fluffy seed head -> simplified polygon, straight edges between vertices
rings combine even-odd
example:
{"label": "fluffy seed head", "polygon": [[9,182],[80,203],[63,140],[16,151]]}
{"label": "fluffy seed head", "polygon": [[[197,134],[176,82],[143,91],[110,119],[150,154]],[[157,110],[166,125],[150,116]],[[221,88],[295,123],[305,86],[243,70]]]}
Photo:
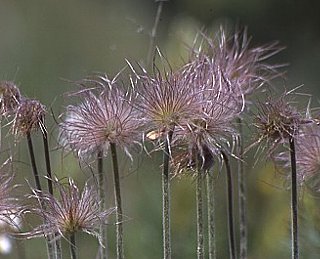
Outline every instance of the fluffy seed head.
{"label": "fluffy seed head", "polygon": [[83,231],[100,239],[98,231],[100,226],[107,223],[107,218],[115,209],[110,209],[102,211],[100,207],[100,201],[98,197],[97,188],[86,183],[81,193],[72,179],[69,179],[68,184],[63,184],[59,182],[55,181],[55,183],[59,193],[59,199],[48,193],[39,193],[35,190],[35,195],[31,197],[38,199],[38,204],[31,209],[31,212],[40,217],[45,222],[31,231],[25,234],[29,238],[45,236],[52,234],[58,233],[62,236],[79,231]]}
{"label": "fluffy seed head", "polygon": [[267,144],[264,146],[268,148],[268,156],[276,149],[279,144],[288,143],[289,138],[295,136],[299,129],[300,125],[304,124],[308,122],[308,120],[304,119],[302,115],[298,112],[296,108],[291,105],[289,101],[285,100],[288,98],[288,94],[286,93],[277,98],[275,97],[269,97],[265,103],[259,103],[258,107],[258,111],[255,118],[255,122],[253,124],[256,128],[258,137],[256,141],[250,147],[265,142]]}
{"label": "fluffy seed head", "polygon": [[139,102],[137,102],[135,107],[141,112],[144,119],[144,123],[147,127],[146,132],[155,131],[159,133],[164,133],[172,130],[176,127],[182,127],[187,119],[193,116],[199,112],[199,101],[197,89],[192,85],[188,84],[188,79],[179,71],[175,72],[164,69],[164,71],[157,70],[153,76],[148,74],[144,69],[140,75],[136,74],[136,80],[134,84],[134,89],[137,93]]}
{"label": "fluffy seed head", "polygon": [[271,65],[266,62],[268,59],[283,49],[284,48],[279,47],[277,42],[272,43],[256,47],[251,47],[250,41],[251,41],[247,34],[247,30],[237,31],[232,34],[228,34],[221,26],[220,30],[214,38],[212,38],[204,34],[202,35],[200,47],[197,49],[194,48],[191,56],[191,60],[204,59],[208,60],[222,73],[224,78],[231,87],[237,88],[237,87],[241,88],[241,93],[247,95],[252,94],[254,91],[280,74],[276,69],[282,65]]}
{"label": "fluffy seed head", "polygon": [[101,150],[105,153],[108,152],[109,144],[113,143],[123,148],[129,154],[128,147],[134,143],[138,143],[140,135],[140,120],[138,112],[132,106],[127,95],[115,86],[111,89],[105,88],[97,95],[90,91],[86,91],[80,95],[81,103],[77,105],[69,105],[66,110],[64,119],[60,125],[60,134],[59,138],[60,142],[63,147],[76,153],[80,158],[89,157]]}
{"label": "fluffy seed head", "polygon": [[16,111],[16,112],[13,124],[12,131],[15,135],[26,135],[26,134],[39,129],[43,132],[46,130],[44,123],[45,116],[46,110],[45,106],[41,104],[38,100],[32,99],[22,99]]}
{"label": "fluffy seed head", "polygon": [[13,82],[9,81],[1,81],[0,84],[0,114],[5,116],[14,113],[17,108],[20,102],[21,98],[20,92],[18,88]]}
{"label": "fluffy seed head", "polygon": [[[320,171],[320,127],[315,124],[308,124],[301,127],[298,133],[295,138],[296,164],[297,168],[298,180],[300,184],[307,182],[311,179],[316,180],[309,183],[315,184],[316,191],[320,191],[319,181]],[[276,164],[286,169],[290,172],[291,168],[291,164],[289,152],[283,152],[275,157]]]}

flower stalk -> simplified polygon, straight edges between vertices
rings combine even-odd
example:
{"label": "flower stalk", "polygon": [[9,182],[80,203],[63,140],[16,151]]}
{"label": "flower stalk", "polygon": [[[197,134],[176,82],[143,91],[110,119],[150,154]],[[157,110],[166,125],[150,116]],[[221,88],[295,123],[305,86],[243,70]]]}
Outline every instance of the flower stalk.
{"label": "flower stalk", "polygon": [[214,178],[213,171],[209,170],[208,170],[206,175],[207,191],[207,206],[208,234],[208,255],[209,259],[214,259],[216,258],[216,254],[215,233],[215,216],[214,187]]}
{"label": "flower stalk", "polygon": [[294,137],[290,135],[289,142],[290,148],[291,170],[291,217],[292,223],[291,221],[292,227],[291,225],[292,245],[292,258],[294,259],[298,259],[299,257],[298,233],[298,201],[297,178],[296,161],[295,146]]}
{"label": "flower stalk", "polygon": [[171,259],[171,239],[170,212],[170,180],[169,175],[170,168],[169,170],[170,154],[170,144],[172,140],[173,133],[172,129],[171,131],[169,131],[165,140],[165,145],[163,153],[163,160],[162,183],[162,199],[163,211],[162,215],[163,223],[162,221],[163,235],[163,253],[164,259]]}
{"label": "flower stalk", "polygon": [[197,258],[200,259],[204,259],[204,234],[203,215],[203,188],[202,174],[202,170],[199,170],[198,174],[196,177],[196,200],[197,220]]}
{"label": "flower stalk", "polygon": [[222,151],[221,153],[224,161],[225,163],[226,170],[227,186],[227,200],[228,206],[227,210],[228,218],[228,229],[229,249],[230,257],[231,259],[235,259],[236,257],[236,247],[235,240],[234,219],[234,214],[233,193],[233,185],[232,178],[231,169],[228,156]]}
{"label": "flower stalk", "polygon": [[110,148],[112,160],[113,167],[114,181],[114,192],[116,208],[116,232],[117,238],[116,236],[117,244],[117,259],[123,259],[124,257],[123,242],[123,218],[122,209],[120,185],[119,168],[118,163],[116,146],[114,143],[110,143]]}
{"label": "flower stalk", "polygon": [[[101,203],[101,209],[102,211],[106,208],[106,204],[105,191],[106,193],[105,186],[105,178],[103,170],[103,152],[104,151],[100,150],[97,155],[97,168],[98,176],[99,192],[99,196]],[[101,239],[102,245],[99,246],[99,250],[100,256],[101,259],[107,259],[108,257],[108,251],[107,236],[107,232],[105,226],[101,225],[100,228],[99,233],[101,237]]]}

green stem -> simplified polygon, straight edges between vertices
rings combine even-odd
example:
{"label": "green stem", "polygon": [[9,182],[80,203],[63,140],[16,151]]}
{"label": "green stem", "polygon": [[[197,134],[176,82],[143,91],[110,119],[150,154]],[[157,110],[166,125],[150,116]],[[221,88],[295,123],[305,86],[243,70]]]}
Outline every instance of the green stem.
{"label": "green stem", "polygon": [[215,217],[214,198],[214,177],[213,172],[208,171],[206,175],[207,183],[207,199],[208,227],[208,251],[209,259],[215,259],[216,257],[215,233],[215,223],[214,219]]}
{"label": "green stem", "polygon": [[114,143],[110,143],[111,154],[112,158],[113,165],[114,181],[114,192],[116,207],[116,223],[117,243],[117,259],[123,259],[124,257],[123,244],[123,222],[121,199],[120,184],[119,171],[117,155],[116,146]]}
{"label": "green stem", "polygon": [[204,259],[204,241],[203,212],[203,199],[202,180],[202,171],[199,170],[197,175],[196,178],[196,200],[197,220],[197,258],[200,259]]}
{"label": "green stem", "polygon": [[[98,178],[99,190],[99,194],[101,205],[101,211],[105,210],[106,206],[105,191],[105,176],[103,170],[103,151],[99,150],[97,157],[97,168]],[[108,249],[107,236],[107,232],[104,224],[100,225],[100,230],[99,230],[102,242],[102,245],[99,246],[100,256],[101,259],[107,259],[108,257]]]}
{"label": "green stem", "polygon": [[228,157],[222,150],[222,155],[225,163],[226,169],[227,189],[227,196],[228,210],[227,208],[228,219],[229,245],[230,259],[235,259],[236,257],[235,235],[234,226],[234,215],[233,210],[234,212],[233,197],[233,187],[231,169]]}
{"label": "green stem", "polygon": [[36,187],[38,191],[41,191],[41,185],[37,168],[35,158],[33,146],[31,136],[29,131],[26,136],[27,138],[28,147],[29,151],[30,160],[32,168],[32,170],[35,180]]}
{"label": "green stem", "polygon": [[291,228],[292,242],[292,258],[294,259],[298,259],[299,257],[298,233],[298,201],[297,180],[296,161],[295,148],[294,137],[291,136],[289,140],[290,147],[291,167],[291,216],[292,224]]}
{"label": "green stem", "polygon": [[163,239],[163,258],[166,259],[171,259],[171,239],[170,234],[171,236],[170,223],[170,175],[169,171],[170,153],[170,144],[172,139],[173,131],[169,131],[167,137],[165,141],[165,145],[163,153],[163,160],[162,183],[162,204],[163,208],[162,217]]}
{"label": "green stem", "polygon": [[70,241],[69,239],[70,243],[69,245],[70,247],[70,251],[71,259],[77,259],[77,253],[76,249],[77,251],[76,244],[75,233],[71,233],[73,234],[70,234]]}
{"label": "green stem", "polygon": [[152,29],[150,37],[150,41],[148,53],[147,60],[147,67],[151,64],[152,58],[152,56],[154,49],[155,40],[159,23],[163,6],[163,0],[159,0],[158,2],[159,2],[155,19],[154,25]]}
{"label": "green stem", "polygon": [[240,259],[246,259],[247,257],[247,209],[246,204],[247,200],[246,189],[246,179],[244,171],[243,155],[244,151],[242,139],[243,137],[243,133],[242,122],[241,118],[237,119],[240,138],[239,140],[238,159],[239,157],[238,164],[238,185],[239,207],[239,213],[240,219],[239,217],[240,233]]}

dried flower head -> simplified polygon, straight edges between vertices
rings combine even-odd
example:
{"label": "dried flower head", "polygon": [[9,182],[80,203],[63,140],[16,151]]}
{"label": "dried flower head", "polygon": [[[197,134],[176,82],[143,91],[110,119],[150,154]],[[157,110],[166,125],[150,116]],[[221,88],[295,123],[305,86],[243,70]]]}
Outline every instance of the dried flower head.
{"label": "dried flower head", "polygon": [[1,81],[0,84],[0,111],[1,115],[5,115],[4,116],[12,114],[17,108],[20,102],[21,98],[20,92],[18,88],[13,82],[9,81]]}
{"label": "dried flower head", "polygon": [[277,42],[272,43],[256,47],[251,47],[250,44],[251,39],[247,34],[247,30],[245,29],[237,31],[233,34],[228,35],[221,26],[219,33],[213,38],[202,34],[200,47],[196,50],[194,47],[191,57],[191,60],[204,59],[209,60],[221,73],[230,86],[241,88],[241,92],[246,95],[251,94],[256,89],[260,87],[274,78],[280,75],[277,69],[283,65],[271,65],[266,62],[269,58],[281,51],[283,48],[279,47]]}
{"label": "dried flower head", "polygon": [[217,158],[220,162],[221,155],[221,151],[232,152],[232,147],[237,141],[239,136],[233,124],[234,119],[238,116],[241,110],[239,107],[239,100],[234,100],[232,95],[221,94],[212,92],[213,94],[204,96],[207,100],[206,104],[201,107],[202,112],[201,114],[201,118],[194,118],[189,120],[186,127],[178,129],[177,134],[178,138],[181,142],[177,141],[176,145],[178,146],[187,143],[189,160],[194,161],[195,157],[203,169],[208,169],[209,165],[212,165],[213,158]]}
{"label": "dried flower head", "polygon": [[107,218],[114,210],[114,208],[102,211],[101,209],[99,197],[97,192],[97,188],[86,183],[81,193],[72,179],[69,179],[68,184],[63,184],[57,181],[54,182],[59,193],[59,199],[48,193],[34,191],[34,195],[32,197],[38,199],[38,204],[29,210],[40,218],[45,222],[24,235],[30,238],[39,237],[57,233],[62,236],[80,231],[87,233],[96,237],[100,240],[99,231],[98,232],[100,226],[107,223]]}
{"label": "dried flower head", "polygon": [[0,228],[0,232],[10,232],[18,230],[21,224],[21,214],[24,211],[23,206],[21,206],[18,199],[14,196],[14,192],[15,186],[13,182],[14,175],[6,172],[8,166],[11,162],[11,159],[7,159],[1,166],[0,171]]}
{"label": "dried flower head", "polygon": [[[308,125],[303,125],[300,129],[298,133],[295,138],[296,164],[297,167],[298,181],[301,184],[310,180],[313,179],[311,183],[318,190],[315,191],[320,191],[319,185],[320,167],[320,127],[315,124],[310,124]],[[290,172],[291,168],[291,163],[290,156],[288,152],[281,152],[275,159],[276,164]]]}
{"label": "dried flower head", "polygon": [[46,110],[45,106],[41,104],[38,100],[32,99],[28,99],[24,98],[26,99],[22,99],[16,111],[16,112],[13,124],[12,131],[15,135],[25,135],[39,129],[43,132],[47,131],[46,130],[44,123],[45,116]]}
{"label": "dried flower head", "polygon": [[59,137],[61,145],[68,150],[74,151],[81,158],[90,156],[101,150],[105,153],[108,152],[109,144],[113,143],[121,147],[130,155],[128,148],[130,144],[138,143],[141,128],[138,112],[132,106],[127,95],[113,84],[112,89],[105,87],[99,95],[95,95],[92,91],[84,91],[81,95],[82,102],[78,105],[69,105],[65,113],[65,117],[62,123],[60,123],[60,135]]}
{"label": "dried flower head", "polygon": [[273,97],[269,97],[265,103],[259,103],[258,108],[257,106],[258,112],[255,118],[255,122],[252,124],[256,127],[257,131],[258,139],[250,147],[254,146],[257,144],[263,143],[267,144],[262,149],[268,148],[268,155],[271,155],[278,145],[288,142],[289,138],[295,136],[298,131],[300,125],[308,122],[297,110],[290,102],[286,100],[289,96],[290,92],[282,94],[279,98]]}
{"label": "dried flower head", "polygon": [[176,127],[183,127],[183,126],[188,118],[196,116],[199,112],[199,105],[198,90],[192,85],[188,84],[189,80],[179,71],[175,72],[164,69],[161,71],[156,67],[154,74],[156,75],[149,75],[143,68],[141,74],[138,74],[133,70],[137,79],[134,84],[134,89],[137,93],[139,100],[135,106],[141,112],[144,119],[144,123],[147,127],[146,131],[149,132],[157,131],[158,134],[170,132]]}

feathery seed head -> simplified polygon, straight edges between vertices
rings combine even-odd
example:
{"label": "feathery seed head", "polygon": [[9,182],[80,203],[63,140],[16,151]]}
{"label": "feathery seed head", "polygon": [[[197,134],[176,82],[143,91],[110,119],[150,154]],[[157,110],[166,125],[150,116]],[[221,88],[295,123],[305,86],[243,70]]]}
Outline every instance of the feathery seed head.
{"label": "feathery seed head", "polygon": [[5,116],[15,112],[20,102],[21,98],[20,92],[18,88],[13,82],[9,81],[1,81],[0,84],[0,114]]}
{"label": "feathery seed head", "polygon": [[31,133],[31,131],[40,129],[42,132],[47,131],[45,127],[44,122],[46,111],[45,106],[41,104],[38,100],[32,99],[28,99],[24,98],[26,99],[22,99],[16,111],[16,112],[13,124],[12,131],[15,135],[26,135],[27,133]]}
{"label": "feathery seed head", "polygon": [[102,90],[98,96],[91,91],[87,91],[80,95],[81,101],[80,105],[68,105],[64,120],[60,125],[60,134],[59,138],[62,146],[67,149],[75,152],[80,158],[89,157],[102,150],[106,153],[111,142],[123,148],[129,154],[128,148],[130,144],[138,143],[140,135],[140,117],[138,113],[132,106],[126,94],[114,86],[112,89],[106,88]]}
{"label": "feathery seed head", "polygon": [[[301,184],[311,179],[315,179],[319,180],[320,167],[320,127],[315,124],[308,124],[300,127],[299,131],[296,136],[295,139],[296,162],[298,178],[299,183]],[[282,152],[275,157],[276,164],[282,167],[290,172],[291,168],[291,163],[290,156],[288,152]],[[319,181],[317,181],[318,183],[315,187],[318,189],[315,191],[320,191],[319,184]]]}
{"label": "feathery seed head", "polygon": [[45,236],[57,233],[62,236],[79,231],[83,231],[100,239],[98,231],[100,226],[107,223],[107,218],[114,210],[113,208],[107,210],[101,211],[100,205],[100,201],[98,197],[97,188],[86,183],[81,193],[72,179],[69,179],[68,184],[63,184],[57,181],[53,182],[55,183],[59,193],[59,199],[48,193],[39,193],[35,191],[32,197],[37,199],[39,204],[31,208],[31,212],[40,217],[44,222],[43,224],[37,227],[26,234],[29,238]]}

